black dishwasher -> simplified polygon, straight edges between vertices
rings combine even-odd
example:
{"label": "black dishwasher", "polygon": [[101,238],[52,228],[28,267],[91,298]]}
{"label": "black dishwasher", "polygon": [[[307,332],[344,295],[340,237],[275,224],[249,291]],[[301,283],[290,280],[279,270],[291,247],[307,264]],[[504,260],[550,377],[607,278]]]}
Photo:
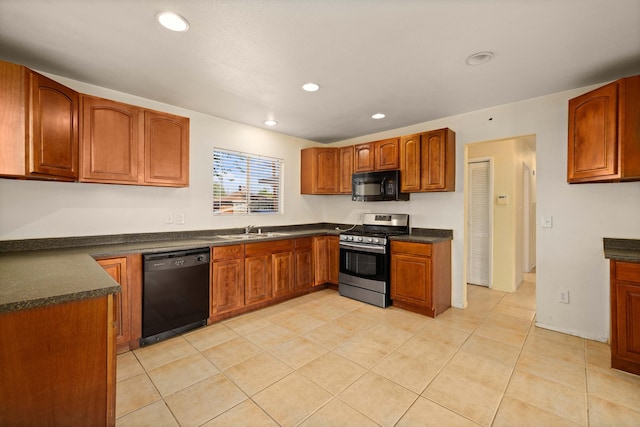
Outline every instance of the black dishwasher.
{"label": "black dishwasher", "polygon": [[209,312],[209,269],[210,252],[208,247],[197,249],[149,254],[144,255],[142,326],[142,337],[139,345],[144,346],[179,334],[206,324]]}

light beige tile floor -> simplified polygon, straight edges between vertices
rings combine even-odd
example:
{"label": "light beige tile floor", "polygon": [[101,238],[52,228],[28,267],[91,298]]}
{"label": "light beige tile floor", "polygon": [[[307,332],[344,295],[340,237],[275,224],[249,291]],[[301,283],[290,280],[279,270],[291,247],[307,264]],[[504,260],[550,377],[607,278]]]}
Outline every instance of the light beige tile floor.
{"label": "light beige tile floor", "polygon": [[382,309],[339,296],[335,291],[325,290],[191,332],[175,338],[117,356],[116,426],[428,426],[640,426],[640,377],[609,368],[609,345],[535,327],[535,276],[531,274],[515,293],[505,293],[471,285],[468,289],[469,306],[465,310],[451,308],[435,319],[394,308]]}

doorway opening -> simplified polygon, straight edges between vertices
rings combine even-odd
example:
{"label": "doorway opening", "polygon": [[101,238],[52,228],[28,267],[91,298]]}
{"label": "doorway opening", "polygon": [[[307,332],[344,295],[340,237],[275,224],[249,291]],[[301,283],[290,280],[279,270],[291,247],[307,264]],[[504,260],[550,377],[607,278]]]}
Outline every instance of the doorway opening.
{"label": "doorway opening", "polygon": [[525,278],[525,274],[534,274],[536,253],[535,225],[536,187],[536,170],[535,135],[525,135],[506,139],[474,143],[465,145],[465,218],[464,287],[468,284],[479,285],[506,292],[515,292]]}

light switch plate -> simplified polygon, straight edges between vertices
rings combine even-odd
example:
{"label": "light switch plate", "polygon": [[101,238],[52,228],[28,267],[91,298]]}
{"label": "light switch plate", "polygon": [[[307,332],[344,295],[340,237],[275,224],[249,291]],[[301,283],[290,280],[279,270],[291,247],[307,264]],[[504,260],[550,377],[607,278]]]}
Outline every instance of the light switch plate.
{"label": "light switch plate", "polygon": [[551,216],[542,216],[541,224],[542,228],[552,228],[553,226],[553,217]]}

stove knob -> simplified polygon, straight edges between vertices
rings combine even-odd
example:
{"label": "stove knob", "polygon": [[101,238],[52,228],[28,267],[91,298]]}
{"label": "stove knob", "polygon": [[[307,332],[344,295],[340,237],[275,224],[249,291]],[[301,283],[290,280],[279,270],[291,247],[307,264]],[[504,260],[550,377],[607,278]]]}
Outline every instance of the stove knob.
{"label": "stove knob", "polygon": [[347,236],[347,240],[352,241],[353,241],[354,237],[352,236]]}
{"label": "stove knob", "polygon": [[373,242],[373,238],[369,238],[366,240],[370,243]]}
{"label": "stove knob", "polygon": [[381,242],[380,241],[379,238],[375,238],[374,237],[373,242],[377,244]]}
{"label": "stove knob", "polygon": [[363,237],[359,237],[358,236],[357,241],[362,242],[363,241]]}

